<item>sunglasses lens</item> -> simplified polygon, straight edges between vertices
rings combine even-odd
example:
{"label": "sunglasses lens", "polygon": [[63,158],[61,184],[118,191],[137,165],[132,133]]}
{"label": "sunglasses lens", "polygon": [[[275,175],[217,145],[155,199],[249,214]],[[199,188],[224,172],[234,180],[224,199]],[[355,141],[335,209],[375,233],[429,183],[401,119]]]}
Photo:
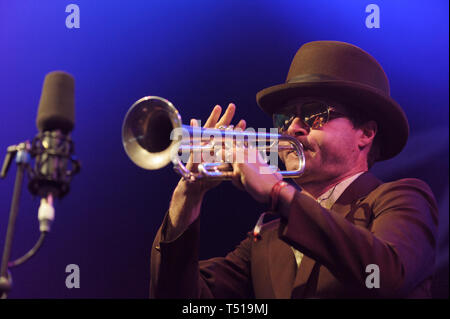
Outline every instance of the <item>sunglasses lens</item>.
{"label": "sunglasses lens", "polygon": [[297,114],[297,109],[295,106],[294,108],[285,110],[285,112],[273,115],[274,125],[282,131],[286,131],[295,117],[300,117],[302,121],[312,129],[316,129],[321,128],[324,124],[328,122],[330,118],[330,111],[329,107],[325,104],[321,102],[309,102],[301,105],[300,115]]}
{"label": "sunglasses lens", "polygon": [[329,108],[327,105],[320,102],[310,102],[312,103],[307,103],[302,106],[302,118],[305,123],[312,128],[315,129],[322,127],[326,123],[328,122],[329,118]]}
{"label": "sunglasses lens", "polygon": [[286,114],[274,114],[273,116],[273,120],[275,127],[279,128],[280,130],[285,131],[287,130],[290,124],[290,123],[295,116],[296,115]]}

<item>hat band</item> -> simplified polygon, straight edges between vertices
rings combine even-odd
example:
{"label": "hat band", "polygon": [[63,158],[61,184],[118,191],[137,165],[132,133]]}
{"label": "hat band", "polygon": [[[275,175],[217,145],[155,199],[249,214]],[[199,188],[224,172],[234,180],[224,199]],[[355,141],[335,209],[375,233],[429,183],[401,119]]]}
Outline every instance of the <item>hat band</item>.
{"label": "hat band", "polygon": [[319,74],[301,74],[303,75],[299,75],[287,80],[286,83],[293,83],[312,82],[317,82],[333,80],[338,80],[338,79],[327,75]]}

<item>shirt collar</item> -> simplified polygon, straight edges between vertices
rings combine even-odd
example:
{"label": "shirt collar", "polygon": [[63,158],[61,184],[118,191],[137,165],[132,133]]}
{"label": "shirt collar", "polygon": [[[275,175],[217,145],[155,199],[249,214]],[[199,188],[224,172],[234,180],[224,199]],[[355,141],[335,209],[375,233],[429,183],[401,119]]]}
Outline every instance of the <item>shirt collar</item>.
{"label": "shirt collar", "polygon": [[317,202],[323,207],[329,209],[331,208],[340,196],[351,183],[362,174],[364,173],[364,171],[355,174],[349,177],[335,185],[334,187],[324,193],[317,198]]}

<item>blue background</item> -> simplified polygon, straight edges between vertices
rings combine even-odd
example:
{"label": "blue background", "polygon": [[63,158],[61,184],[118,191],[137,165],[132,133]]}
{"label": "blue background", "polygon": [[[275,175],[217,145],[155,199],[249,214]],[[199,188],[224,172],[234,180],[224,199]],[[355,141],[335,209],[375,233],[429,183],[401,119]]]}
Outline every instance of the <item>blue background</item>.
{"label": "blue background", "polygon": [[[192,116],[205,121],[214,104],[225,106],[230,102],[237,103],[237,119],[244,118],[251,127],[271,127],[271,120],[256,106],[255,93],[264,88],[284,82],[292,57],[303,43],[315,40],[338,40],[352,43],[371,53],[383,66],[390,80],[392,97],[401,104],[410,120],[411,134],[405,150],[395,159],[374,165],[373,172],[386,181],[404,177],[419,177],[432,187],[440,206],[439,251],[436,268],[437,274],[433,288],[435,297],[448,297],[448,197],[449,193],[448,170],[449,51],[448,44],[448,1],[375,1],[380,8],[380,29],[368,29],[365,25],[367,0],[301,1],[274,0],[168,1],[159,0],[135,1],[68,1],[0,0],[0,150],[3,155],[8,145],[33,138],[36,133],[35,120],[43,79],[49,71],[64,70],[74,75],[76,82],[76,125],[72,135],[76,145],[76,153],[82,162],[82,172],[72,180],[71,193],[56,205],[56,219],[51,232],[39,253],[24,265],[12,270],[14,286],[9,298],[148,298],[150,247],[168,206],[171,193],[178,179],[170,167],[155,171],[145,171],[134,165],[126,156],[121,143],[121,124],[127,110],[138,98],[148,95],[162,96],[173,102],[187,124]],[[203,205],[200,258],[227,254],[253,226],[264,207],[228,183],[223,183],[208,194]],[[24,190],[15,234],[12,259],[28,251],[38,238],[37,200]],[[13,167],[5,180],[0,180],[0,246],[3,250],[15,172]],[[67,289],[65,267],[69,264],[78,264],[81,271],[80,289]],[[65,8],[72,2],[80,7],[80,29],[67,29]]]}

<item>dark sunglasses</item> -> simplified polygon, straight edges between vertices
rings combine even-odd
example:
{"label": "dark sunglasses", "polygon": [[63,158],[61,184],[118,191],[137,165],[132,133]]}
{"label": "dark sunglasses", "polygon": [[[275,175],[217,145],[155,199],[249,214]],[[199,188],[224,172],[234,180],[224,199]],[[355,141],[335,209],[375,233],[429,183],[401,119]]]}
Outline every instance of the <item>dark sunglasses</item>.
{"label": "dark sunglasses", "polygon": [[347,116],[343,113],[336,111],[334,107],[321,102],[307,102],[300,105],[294,105],[283,110],[282,113],[277,113],[273,114],[274,125],[278,128],[280,132],[285,132],[294,120],[297,117],[311,129],[319,129],[329,121],[333,119]]}

